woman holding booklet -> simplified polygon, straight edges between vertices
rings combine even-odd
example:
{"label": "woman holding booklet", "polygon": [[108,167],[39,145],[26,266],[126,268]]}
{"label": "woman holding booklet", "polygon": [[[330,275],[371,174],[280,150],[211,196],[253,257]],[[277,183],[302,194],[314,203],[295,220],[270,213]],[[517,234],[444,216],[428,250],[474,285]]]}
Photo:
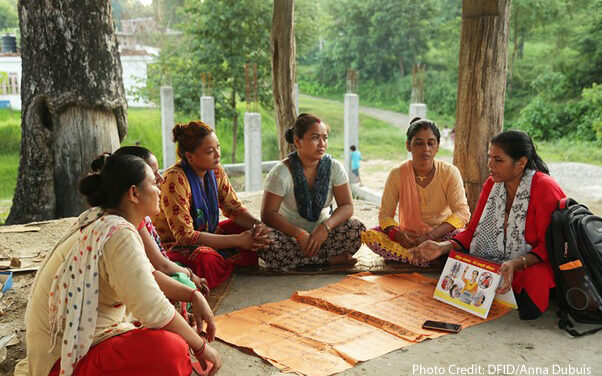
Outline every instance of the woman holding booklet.
{"label": "woman holding booklet", "polygon": [[505,293],[512,287],[517,299],[520,319],[527,320],[538,318],[547,308],[549,303],[549,292],[555,285],[546,247],[545,236],[553,212],[557,207],[559,200],[566,196],[560,187],[549,175],[548,169],[537,153],[530,136],[521,131],[506,131],[495,136],[491,141],[488,154],[488,167],[491,175],[484,184],[475,212],[465,230],[450,240],[442,242],[427,241],[410,250],[412,259],[418,262],[426,262],[447,253],[452,249],[465,251],[478,257],[502,264],[499,271],[504,280],[498,289],[498,293]]}

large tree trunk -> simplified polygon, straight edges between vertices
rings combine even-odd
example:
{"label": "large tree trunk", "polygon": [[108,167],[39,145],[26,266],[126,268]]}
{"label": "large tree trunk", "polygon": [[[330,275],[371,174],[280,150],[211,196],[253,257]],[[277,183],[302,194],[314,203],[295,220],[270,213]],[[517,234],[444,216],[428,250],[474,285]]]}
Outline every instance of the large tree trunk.
{"label": "large tree trunk", "polygon": [[237,145],[238,117],[238,113],[236,107],[236,95],[237,91],[235,83],[232,88],[231,95],[231,102],[230,104],[232,108],[233,112],[232,146],[231,157],[231,163],[236,163],[236,151]]}
{"label": "large tree trunk", "polygon": [[296,118],[293,90],[295,81],[296,67],[296,49],[294,31],[294,0],[274,0],[273,18],[273,22],[271,34],[272,54],[272,68],[273,90],[276,116],[279,138],[279,143],[280,157],[285,158],[293,149],[292,145],[288,144],[285,139],[284,135],[286,131],[294,122]]}
{"label": "large tree trunk", "polygon": [[488,177],[487,162],[487,152],[490,139],[502,130],[506,81],[506,69],[508,34],[511,0],[463,0],[461,40],[460,48],[454,160],[454,164],[460,169],[464,182],[469,205],[473,213],[483,184]]}
{"label": "large tree trunk", "polygon": [[101,152],[112,151],[126,135],[127,127],[126,119],[127,107],[122,79],[122,73],[113,24],[110,1],[82,0],[19,0],[19,11],[23,76],[22,81],[22,134],[19,176],[11,210],[6,223],[24,223],[30,221],[77,215],[87,207],[78,190],[78,182],[86,173],[92,159]]}

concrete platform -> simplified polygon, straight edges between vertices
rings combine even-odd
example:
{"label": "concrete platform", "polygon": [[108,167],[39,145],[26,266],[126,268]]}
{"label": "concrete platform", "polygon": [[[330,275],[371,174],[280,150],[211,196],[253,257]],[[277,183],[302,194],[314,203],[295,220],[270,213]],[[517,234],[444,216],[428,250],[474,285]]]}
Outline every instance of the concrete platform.
{"label": "concrete platform", "polygon": [[[579,374],[602,375],[602,332],[586,337],[575,339],[557,328],[556,309],[555,305],[536,321],[524,322],[519,320],[518,313],[514,311],[497,320],[478,325],[434,340],[428,340],[357,365],[341,374],[346,375],[514,375],[554,374],[559,375]],[[254,276],[237,274],[230,291],[216,314],[222,314],[254,305],[287,299],[297,290],[309,290],[340,281],[345,276],[337,275],[294,276]],[[220,353],[224,364],[219,375],[279,375],[279,370],[257,356],[243,351],[230,345],[218,341],[214,345]]]}

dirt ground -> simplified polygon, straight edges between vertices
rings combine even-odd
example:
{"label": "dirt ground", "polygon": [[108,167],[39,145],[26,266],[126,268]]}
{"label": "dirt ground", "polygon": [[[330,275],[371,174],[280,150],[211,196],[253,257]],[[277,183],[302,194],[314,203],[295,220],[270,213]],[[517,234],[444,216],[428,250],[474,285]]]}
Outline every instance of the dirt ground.
{"label": "dirt ground", "polygon": [[[361,364],[343,373],[347,375],[365,375],[458,374],[453,366],[484,366],[483,374],[533,374],[539,369],[532,369],[530,373],[514,373],[509,366],[541,367],[550,374],[571,374],[560,372],[566,367],[584,367],[590,370],[587,374],[602,375],[602,350],[599,345],[600,334],[579,339],[573,339],[556,328],[555,307],[551,308],[541,319],[531,322],[520,322],[515,311],[500,319],[467,329],[459,334],[446,336],[409,347]],[[229,293],[216,313],[221,314],[246,307],[289,298],[297,290],[313,289],[338,281],[344,277],[340,275],[288,276],[271,276],[236,275]],[[67,219],[29,224],[29,228],[38,227],[39,231],[10,233],[1,232],[7,227],[0,227],[0,259],[5,260],[9,256],[21,258],[22,268],[39,265],[44,256],[61,237],[74,219]],[[25,355],[23,316],[29,292],[34,276],[33,272],[15,274],[13,287],[0,297],[0,337],[16,332],[20,342],[8,348],[8,356],[0,365],[0,375],[11,375],[16,361]],[[577,164],[552,164],[551,170],[568,194],[587,204],[596,214],[602,214],[602,168]],[[221,375],[270,375],[279,374],[276,369],[258,357],[220,342],[215,344],[225,362]],[[389,170],[399,161],[370,160],[362,163],[364,185],[381,192]],[[355,201],[355,215],[369,227],[377,225],[378,205],[362,201]],[[258,216],[261,202],[261,193],[240,193],[241,198],[252,213]],[[504,369],[490,368],[494,365],[510,365]],[[576,179],[571,174],[589,177]]]}

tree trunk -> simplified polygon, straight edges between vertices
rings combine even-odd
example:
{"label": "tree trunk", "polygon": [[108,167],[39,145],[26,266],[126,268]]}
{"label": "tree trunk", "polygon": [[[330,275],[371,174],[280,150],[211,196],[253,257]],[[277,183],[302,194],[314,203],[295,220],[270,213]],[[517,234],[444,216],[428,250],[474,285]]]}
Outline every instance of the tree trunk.
{"label": "tree trunk", "polygon": [[513,49],[509,66],[508,78],[508,82],[507,89],[509,93],[512,89],[513,75],[515,61],[518,49],[518,20],[519,14],[517,6],[514,11],[513,24],[514,29],[513,34]]}
{"label": "tree trunk", "polygon": [[233,128],[232,132],[233,132],[231,160],[231,163],[236,163],[236,157],[237,139],[238,117],[238,113],[236,107],[236,86],[233,85],[231,95],[231,105],[233,112],[234,110],[233,117]]}
{"label": "tree trunk", "polygon": [[279,147],[281,159],[285,158],[290,152],[294,150],[292,145],[287,142],[284,136],[286,131],[294,122],[296,118],[293,90],[295,81],[296,60],[295,59],[296,51],[294,31],[294,0],[274,0],[273,21],[271,34],[272,54],[272,68],[273,90],[276,116],[279,138]]}
{"label": "tree trunk", "polygon": [[[454,163],[459,169],[462,175],[470,208],[474,211],[483,183],[488,178],[487,161],[487,152],[490,139],[502,130],[506,81],[506,68],[510,4],[511,0],[463,0],[461,40],[459,59],[458,91],[454,159]],[[484,12],[486,3],[496,5],[497,12]]]}
{"label": "tree trunk", "polygon": [[104,151],[112,151],[126,135],[127,127],[126,119],[127,107],[122,79],[122,73],[114,30],[110,1],[80,0],[48,0],[43,2],[32,0],[20,0],[18,5],[20,22],[22,65],[22,132],[19,176],[11,210],[6,223],[19,223],[77,215],[87,207],[77,189],[79,180],[87,173],[89,165],[93,157]]}

